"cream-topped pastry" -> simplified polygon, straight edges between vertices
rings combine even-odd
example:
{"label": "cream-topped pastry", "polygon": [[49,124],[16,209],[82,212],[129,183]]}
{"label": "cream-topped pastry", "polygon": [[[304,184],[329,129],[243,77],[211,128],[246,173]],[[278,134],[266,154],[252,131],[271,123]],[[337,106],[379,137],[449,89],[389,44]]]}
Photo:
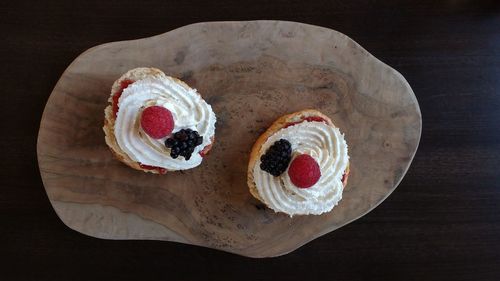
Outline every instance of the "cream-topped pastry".
{"label": "cream-topped pastry", "polygon": [[248,183],[252,194],[276,212],[282,212],[291,216],[312,214],[317,215],[331,211],[342,198],[342,192],[347,179],[349,162],[348,149],[344,136],[338,128],[334,127],[329,118],[315,110],[307,110],[285,116],[276,121],[259,139],[254,146],[251,157],[248,170]]}
{"label": "cream-topped pastry", "polygon": [[[128,72],[115,83],[110,100],[111,104],[106,110],[106,120],[104,128],[106,135],[106,141],[119,158],[130,166],[146,171],[162,173],[169,171],[191,169],[201,164],[204,156],[210,148],[214,139],[216,117],[210,105],[203,100],[196,90],[191,88],[180,80],[168,76],[156,69],[148,68],[138,68]],[[122,86],[116,87],[117,82]]]}

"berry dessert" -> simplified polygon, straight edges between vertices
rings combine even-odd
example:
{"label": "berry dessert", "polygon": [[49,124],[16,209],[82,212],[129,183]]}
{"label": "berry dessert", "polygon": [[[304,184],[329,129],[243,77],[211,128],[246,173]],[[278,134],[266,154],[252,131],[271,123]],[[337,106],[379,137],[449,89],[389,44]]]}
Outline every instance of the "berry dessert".
{"label": "berry dessert", "polygon": [[105,140],[113,153],[118,159],[134,169],[157,174],[163,174],[168,171],[185,170],[193,168],[201,164],[203,158],[211,148],[214,140],[216,117],[210,105],[206,103],[196,91],[178,79],[166,75],[161,71],[154,68],[136,68],[127,72],[113,84],[109,104],[105,110],[105,120],[103,129],[105,133]]}
{"label": "berry dessert", "polygon": [[347,183],[349,172],[349,163],[348,148],[344,137],[327,116],[316,110],[304,110],[281,117],[273,123],[267,131],[262,134],[253,146],[248,167],[247,180],[251,194],[276,212],[282,212],[291,216],[296,215],[319,215],[332,210],[341,200],[343,189]]}

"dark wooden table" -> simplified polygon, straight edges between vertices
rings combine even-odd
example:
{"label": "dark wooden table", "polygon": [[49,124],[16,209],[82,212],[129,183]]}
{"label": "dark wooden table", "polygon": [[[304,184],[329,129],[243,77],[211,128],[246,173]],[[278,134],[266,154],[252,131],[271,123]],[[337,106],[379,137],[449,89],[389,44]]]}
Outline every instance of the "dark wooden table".
{"label": "dark wooden table", "polygon": [[[53,1],[49,3],[15,0],[0,4],[1,58],[0,122],[1,126],[0,211],[0,280],[188,280],[286,280],[500,280],[500,1],[256,1],[219,1],[215,3],[200,1],[77,1]],[[381,205],[362,219],[318,239],[290,254],[279,258],[256,260],[208,249],[174,243],[150,241],[110,241],[87,237],[69,229],[60,221],[51,207],[41,182],[36,157],[36,139],[40,119],[46,100],[59,77],[71,61],[88,48],[106,42],[152,36],[195,21],[277,19],[303,22],[331,28],[347,34],[376,56],[401,72],[410,83],[419,101],[423,118],[423,131],[420,146],[413,163],[398,189]]]}

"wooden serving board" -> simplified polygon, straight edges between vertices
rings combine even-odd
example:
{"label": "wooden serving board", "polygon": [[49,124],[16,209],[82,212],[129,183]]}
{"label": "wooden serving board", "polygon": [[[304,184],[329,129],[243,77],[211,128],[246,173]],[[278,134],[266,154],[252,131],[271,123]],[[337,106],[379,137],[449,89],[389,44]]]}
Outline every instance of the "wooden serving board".
{"label": "wooden serving board", "polygon": [[[421,133],[421,116],[417,101],[409,85],[400,74],[374,57],[347,36],[333,30],[299,23],[278,21],[251,21],[247,22],[218,22],[193,24],[153,37],[137,40],[109,43],[92,48],[81,55],[67,68],[55,87],[46,105],[41,122],[37,147],[40,172],[49,198],[61,220],[72,229],[91,236],[109,239],[148,239],[174,241],[213,248],[251,257],[267,257],[285,254],[316,238],[359,218],[381,203],[396,187],[406,172],[416,151]],[[136,171],[115,160],[105,144],[102,130],[104,111],[113,81],[128,70],[140,66],[157,67],[169,75],[178,77],[197,89],[212,106],[218,118],[215,145],[200,167],[184,172],[174,172],[161,176]],[[329,213],[319,216],[296,216],[292,218],[266,208],[249,194],[246,182],[246,172],[249,152],[254,141],[274,120],[284,114],[313,107],[329,115],[345,134],[351,159],[351,175],[341,203]]]}

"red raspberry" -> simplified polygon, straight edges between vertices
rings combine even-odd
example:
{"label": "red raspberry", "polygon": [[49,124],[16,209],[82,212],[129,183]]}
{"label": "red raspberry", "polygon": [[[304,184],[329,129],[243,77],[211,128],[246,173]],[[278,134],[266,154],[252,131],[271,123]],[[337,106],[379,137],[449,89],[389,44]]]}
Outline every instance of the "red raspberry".
{"label": "red raspberry", "polygon": [[317,162],[309,155],[305,154],[301,154],[293,159],[288,170],[289,177],[294,185],[300,188],[308,188],[314,185],[318,181],[321,176],[320,168]]}
{"label": "red raspberry", "polygon": [[174,120],[171,112],[167,109],[163,107],[159,106],[152,106],[144,109],[141,116],[141,126],[146,134],[153,138],[158,139],[165,137],[171,133],[174,127]]}

